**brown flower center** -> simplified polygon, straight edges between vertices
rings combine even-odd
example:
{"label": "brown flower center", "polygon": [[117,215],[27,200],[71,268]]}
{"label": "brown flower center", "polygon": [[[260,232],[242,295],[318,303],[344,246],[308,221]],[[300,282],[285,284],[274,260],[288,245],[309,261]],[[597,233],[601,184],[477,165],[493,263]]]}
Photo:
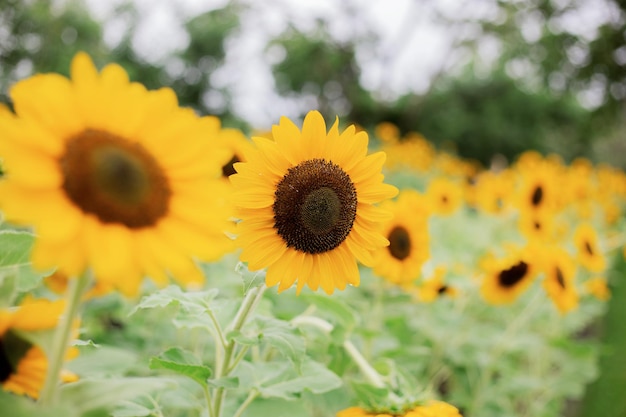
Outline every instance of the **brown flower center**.
{"label": "brown flower center", "polygon": [[93,214],[103,223],[121,223],[127,227],[136,229],[155,225],[159,219],[167,214],[171,192],[167,178],[155,158],[141,145],[104,131],[88,129],[69,139],[65,151],[59,162],[64,177],[63,188],[70,200],[83,212]]}
{"label": "brown flower center", "polygon": [[561,270],[559,267],[556,267],[555,270],[555,274],[558,285],[559,284],[562,289],[565,289],[566,287],[565,279]]}
{"label": "brown flower center", "polygon": [[588,254],[592,256],[594,255],[594,253],[593,249],[591,245],[588,241],[585,241],[584,244],[585,249]]}
{"label": "brown flower center", "polygon": [[350,232],[356,217],[357,197],[355,188],[349,176],[337,165],[322,159],[311,159],[303,162],[289,169],[287,173],[277,185],[273,209],[275,222],[274,227],[289,247],[310,254],[327,252],[339,246],[346,238]]}
{"label": "brown flower center", "polygon": [[523,279],[528,271],[528,264],[523,261],[516,264],[505,270],[503,270],[499,273],[498,278],[500,285],[506,288],[510,288],[514,286]]}
{"label": "brown flower center", "polygon": [[4,382],[10,378],[17,370],[17,365],[21,359],[25,356],[28,351],[32,346],[30,343],[18,337],[13,332],[9,331],[0,337],[0,383]]}
{"label": "brown flower center", "polygon": [[395,258],[399,260],[403,260],[409,256],[411,252],[411,241],[410,236],[406,228],[399,226],[395,226],[391,231],[388,236],[389,243],[388,249],[391,255]]}
{"label": "brown flower center", "polygon": [[531,197],[531,201],[532,205],[536,207],[540,205],[543,199],[543,190],[541,186],[540,185],[535,188]]}
{"label": "brown flower center", "polygon": [[224,165],[222,167],[222,175],[227,178],[232,175],[236,173],[236,171],[234,167],[234,164],[241,161],[239,157],[235,154],[234,154],[232,158]]}

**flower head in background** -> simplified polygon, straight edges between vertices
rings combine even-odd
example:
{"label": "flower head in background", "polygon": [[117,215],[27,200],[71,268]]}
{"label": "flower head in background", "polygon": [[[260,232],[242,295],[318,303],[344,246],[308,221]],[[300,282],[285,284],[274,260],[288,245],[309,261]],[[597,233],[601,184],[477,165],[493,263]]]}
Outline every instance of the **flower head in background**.
{"label": "flower head in background", "polygon": [[389,243],[378,231],[378,223],[389,218],[389,214],[373,205],[396,194],[398,189],[384,183],[381,171],[386,155],[380,152],[367,156],[368,137],[365,132],[356,132],[353,125],[339,133],[338,119],[327,133],[325,121],[319,112],[313,111],[307,114],[301,130],[285,116],[272,129],[273,140],[257,137],[253,139],[257,148],[246,155],[246,162],[235,164],[236,174],[230,177],[235,189],[233,201],[239,207],[238,242],[242,248],[241,257],[252,271],[267,268],[266,282],[270,287],[279,283],[279,291],[289,288],[296,282],[298,292],[307,284],[313,291],[321,287],[329,295],[336,289],[344,289],[347,284],[358,285],[360,281],[357,260],[366,265],[373,265],[373,251]]}
{"label": "flower head in background", "polygon": [[457,408],[447,403],[440,401],[430,401],[424,405],[420,405],[399,413],[395,412],[384,412],[368,411],[360,407],[353,407],[340,411],[336,415],[336,417],[462,417],[462,416]]}
{"label": "flower head in background", "polygon": [[395,284],[403,284],[411,282],[420,277],[422,265],[430,258],[428,223],[430,212],[427,199],[416,191],[407,190],[401,192],[397,202],[386,201],[380,206],[392,213],[393,217],[387,222],[383,223],[382,233],[390,242],[389,246],[380,248],[375,253],[374,273],[379,276]]}
{"label": "flower head in background", "polygon": [[203,277],[193,259],[215,260],[230,248],[230,240],[223,234],[229,214],[217,185],[228,153],[213,146],[209,138],[218,134],[220,127],[219,120],[211,117],[199,118],[189,109],[180,109],[172,89],[149,91],[140,84],[129,81],[127,73],[117,64],[108,65],[99,73],[88,55],[80,53],[74,57],[71,67],[71,80],[56,74],[37,75],[17,83],[10,91],[16,115],[0,116],[0,149],[6,174],[0,185],[0,206],[9,221],[34,227],[38,237],[32,253],[32,262],[39,269],[57,268],[62,273],[73,278],[90,268],[97,279],[131,295],[137,292],[143,276],[147,275],[162,284],[169,280],[168,273],[185,283],[202,283]]}
{"label": "flower head in background", "polygon": [[589,223],[582,223],[574,230],[574,243],[577,253],[577,260],[583,267],[589,271],[598,273],[604,271],[606,267],[606,259],[601,250],[597,233],[593,226]]}
{"label": "flower head in background", "polygon": [[543,255],[542,268],[545,275],[543,282],[543,287],[559,311],[564,314],[578,307],[579,297],[577,289],[575,288],[576,264],[570,255],[563,249],[557,246],[547,247]]}
{"label": "flower head in background", "polygon": [[515,301],[529,286],[533,281],[537,272],[537,267],[533,261],[534,257],[532,252],[527,248],[512,250],[503,257],[497,257],[489,256],[481,262],[484,276],[482,282],[480,290],[482,296],[488,303],[496,305],[503,304],[509,304]]}
{"label": "flower head in background", "polygon": [[[55,328],[64,308],[64,301],[31,300],[27,299],[20,307],[0,310],[0,384],[3,390],[22,395],[27,395],[36,399],[43,387],[48,366],[48,362],[45,352],[38,346],[34,345],[23,336],[22,332],[39,331]],[[61,379],[65,382],[70,382],[76,380],[76,376],[68,372],[64,372]],[[74,348],[67,351],[67,359],[77,356],[78,351]]]}

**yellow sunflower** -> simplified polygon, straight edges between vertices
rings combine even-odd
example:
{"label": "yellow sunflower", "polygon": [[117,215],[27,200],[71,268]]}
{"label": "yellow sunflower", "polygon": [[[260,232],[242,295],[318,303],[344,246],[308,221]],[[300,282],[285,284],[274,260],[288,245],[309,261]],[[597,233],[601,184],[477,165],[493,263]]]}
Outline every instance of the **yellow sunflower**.
{"label": "yellow sunflower", "polygon": [[340,134],[337,119],[328,133],[320,112],[312,111],[307,114],[301,130],[285,116],[273,128],[273,140],[257,137],[253,138],[257,148],[246,155],[246,161],[235,164],[236,174],[229,177],[236,190],[232,199],[239,208],[238,242],[242,249],[240,257],[252,271],[267,268],[266,281],[268,286],[279,284],[279,291],[289,288],[297,281],[298,293],[306,283],[313,291],[321,287],[329,295],[335,288],[344,289],[347,284],[358,285],[360,280],[356,259],[366,265],[373,264],[373,251],[390,243],[378,231],[378,224],[389,219],[388,213],[372,205],[397,194],[397,188],[383,183],[381,171],[386,155],[380,152],[367,156],[368,137],[365,132],[356,132],[352,125]]}
{"label": "yellow sunflower", "polygon": [[220,145],[228,151],[228,160],[222,167],[222,177],[227,178],[236,173],[233,165],[238,162],[244,162],[246,153],[252,148],[252,144],[243,133],[239,129],[225,128],[227,129],[222,129],[217,137]]}
{"label": "yellow sunflower", "polygon": [[[64,308],[64,301],[50,302],[46,300],[27,300],[23,305],[17,308],[6,310],[0,310],[0,383],[3,390],[22,395],[27,395],[36,399],[44,384],[48,367],[47,357],[41,348],[32,344],[23,337],[23,332],[51,329],[55,327]],[[76,380],[76,376],[68,372],[64,372],[61,376],[62,382],[70,382]],[[76,356],[78,352],[76,349],[69,349],[65,358],[69,359]]]}
{"label": "yellow sunflower", "polygon": [[611,294],[609,287],[608,287],[606,278],[600,276],[591,278],[584,282],[584,287],[587,294],[589,294],[602,301],[606,301],[610,298]]}
{"label": "yellow sunflower", "polygon": [[557,210],[559,201],[558,188],[556,184],[557,172],[555,168],[546,162],[534,163],[531,167],[518,170],[519,176],[521,183],[517,195],[517,206],[522,213],[530,211],[546,211],[551,213]]}
{"label": "yellow sunflower", "polygon": [[420,277],[422,264],[430,258],[428,222],[430,212],[427,199],[416,191],[407,190],[401,192],[397,202],[386,201],[380,207],[391,212],[393,216],[391,220],[383,224],[382,233],[390,242],[389,246],[379,248],[375,253],[375,258],[373,268],[375,274],[395,284],[406,284]]}
{"label": "yellow sunflower", "polygon": [[433,213],[441,215],[451,215],[459,209],[463,202],[463,190],[461,186],[453,181],[445,177],[439,177],[432,180],[427,187],[426,194],[430,200]]}
{"label": "yellow sunflower", "polygon": [[599,245],[597,233],[591,224],[587,223],[582,223],[574,230],[574,243],[577,253],[577,259],[583,267],[592,272],[602,272],[606,267],[606,260]]}
{"label": "yellow sunflower", "polygon": [[34,227],[38,237],[32,253],[33,266],[43,270],[56,267],[65,275],[75,277],[90,267],[97,279],[130,295],[137,293],[143,275],[147,275],[160,283],[168,282],[168,272],[184,283],[201,284],[203,277],[193,259],[215,260],[230,248],[231,242],[223,233],[229,216],[218,186],[221,168],[227,160],[227,153],[213,146],[209,138],[219,133],[219,120],[211,117],[199,118],[189,109],[180,109],[172,89],[148,91],[140,84],[130,82],[125,71],[119,65],[109,64],[99,74],[88,55],[79,52],[71,63],[71,80],[56,74],[37,75],[16,84],[11,90],[16,116],[0,117],[0,150],[6,171],[6,180],[0,181],[0,206],[9,221]]}
{"label": "yellow sunflower", "polygon": [[353,407],[340,411],[336,415],[336,417],[462,417],[462,416],[457,408],[445,402],[432,400],[427,403],[428,404],[416,406],[400,413],[396,412],[385,412],[367,411],[360,407]]}
{"label": "yellow sunflower", "polygon": [[489,171],[485,171],[479,174],[473,187],[473,202],[477,208],[486,213],[498,215],[510,211],[512,205],[512,200],[514,185],[513,177],[508,169],[499,173]]}
{"label": "yellow sunflower", "polygon": [[497,257],[489,256],[480,263],[484,273],[480,290],[483,297],[489,304],[509,304],[516,300],[528,287],[532,282],[536,274],[536,265],[532,262],[533,256],[528,248],[513,250],[504,257]]}
{"label": "yellow sunflower", "polygon": [[542,268],[545,275],[543,282],[543,287],[548,295],[552,300],[554,304],[561,313],[566,313],[578,307],[579,296],[574,283],[576,272],[576,264],[569,254],[563,249],[556,246],[547,248],[543,253]]}
{"label": "yellow sunflower", "polygon": [[444,277],[446,273],[446,267],[440,267],[435,268],[433,276],[423,282],[419,288],[418,287],[417,297],[420,302],[431,303],[443,295],[454,298],[458,295],[458,290],[444,282]]}

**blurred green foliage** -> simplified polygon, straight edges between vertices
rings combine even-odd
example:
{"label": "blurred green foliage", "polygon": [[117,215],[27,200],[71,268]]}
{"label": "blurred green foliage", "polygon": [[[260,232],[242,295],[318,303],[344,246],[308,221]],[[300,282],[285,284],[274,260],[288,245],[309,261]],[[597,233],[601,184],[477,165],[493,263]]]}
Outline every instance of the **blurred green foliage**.
{"label": "blurred green foliage", "polygon": [[[460,73],[448,73],[444,70],[434,76],[432,84],[425,93],[408,93],[391,101],[364,87],[361,77],[363,63],[357,59],[357,50],[371,48],[378,39],[364,22],[360,34],[338,41],[328,31],[328,22],[320,19],[312,29],[305,31],[292,24],[268,43],[267,48],[282,49],[283,57],[271,65],[277,92],[284,97],[312,97],[319,110],[330,120],[337,116],[371,129],[381,121],[395,122],[403,133],[417,130],[436,144],[450,146],[462,156],[488,163],[496,153],[513,160],[521,151],[529,149],[560,154],[568,161],[580,155],[626,167],[623,149],[626,84],[624,33],[626,29],[626,5],[613,0],[604,1],[613,16],[598,29],[594,37],[568,30],[560,23],[565,16],[591,0],[576,3],[530,0],[512,2],[493,2],[498,19],[477,20],[470,16],[439,17],[441,24],[449,26],[451,35],[459,25],[479,25],[479,36],[461,38],[456,45],[470,54],[471,59]],[[69,0],[65,2],[0,0],[0,101],[9,102],[7,90],[12,83],[33,73],[52,71],[67,74],[71,57],[79,50],[87,50],[99,66],[112,61],[120,63],[134,80],[139,80],[149,88],[169,86],[175,90],[182,105],[194,107],[199,113],[220,116],[225,125],[249,129],[246,121],[238,118],[233,110],[232,92],[226,87],[215,85],[210,76],[225,63],[227,39],[235,48],[242,13],[251,10],[252,4],[244,1],[230,2],[221,8],[203,13],[183,23],[189,40],[185,48],[173,52],[159,63],[146,62],[134,49],[133,40],[141,16],[131,1],[117,5],[114,18],[124,22],[119,42],[111,47],[104,42],[102,24],[92,17],[82,0]],[[477,46],[486,35],[498,40],[501,53],[488,74],[475,72],[481,60]],[[582,107],[577,98],[592,87],[601,99],[594,108]],[[527,74],[511,76],[510,66],[516,63],[525,65]],[[539,25],[533,39],[523,29],[528,22]],[[363,17],[352,11],[350,18],[358,22]],[[407,21],[416,16],[406,15]]]}

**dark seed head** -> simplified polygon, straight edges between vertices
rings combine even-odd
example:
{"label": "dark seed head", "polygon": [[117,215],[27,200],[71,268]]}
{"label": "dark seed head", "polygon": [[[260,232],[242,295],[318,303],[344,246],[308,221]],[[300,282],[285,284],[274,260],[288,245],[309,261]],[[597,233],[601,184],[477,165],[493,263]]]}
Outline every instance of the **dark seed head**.
{"label": "dark seed head", "polygon": [[289,247],[310,254],[324,253],[338,247],[346,238],[352,229],[356,217],[357,199],[356,190],[349,176],[337,165],[323,159],[314,159],[305,161],[290,169],[277,185],[273,209],[275,222],[274,227]]}
{"label": "dark seed head", "polygon": [[534,190],[531,198],[531,202],[534,207],[536,207],[540,205],[543,199],[543,189],[539,184]]}
{"label": "dark seed head", "polygon": [[528,271],[528,264],[521,260],[520,262],[513,266],[505,270],[503,270],[499,273],[498,278],[500,285],[506,288],[510,288],[514,286],[524,278]]}
{"label": "dark seed head", "polygon": [[555,269],[555,273],[556,279],[561,288],[565,289],[566,287],[565,280],[561,270],[559,267],[556,267]]}
{"label": "dark seed head", "polygon": [[227,178],[232,175],[236,173],[236,171],[234,167],[234,164],[241,161],[239,157],[235,154],[223,167],[222,165],[222,175]]}
{"label": "dark seed head", "polygon": [[130,228],[140,228],[154,225],[168,210],[171,193],[168,181],[156,160],[143,146],[104,131],[94,130],[86,130],[68,140],[65,151],[58,162],[64,177],[63,188],[70,200],[83,212],[93,214],[103,223],[120,223]]}
{"label": "dark seed head", "polygon": [[391,255],[395,258],[399,260],[403,260],[409,256],[411,252],[411,241],[410,236],[408,232],[405,227],[399,226],[395,226],[391,231],[388,236],[389,243],[388,249]]}

